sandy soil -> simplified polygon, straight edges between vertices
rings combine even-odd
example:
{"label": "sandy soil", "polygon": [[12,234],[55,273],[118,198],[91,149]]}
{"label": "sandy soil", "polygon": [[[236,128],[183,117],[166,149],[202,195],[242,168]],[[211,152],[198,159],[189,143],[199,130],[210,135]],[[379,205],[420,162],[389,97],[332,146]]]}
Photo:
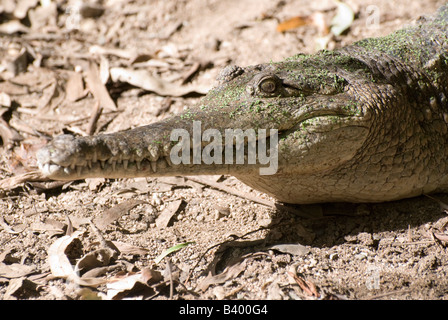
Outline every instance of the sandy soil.
{"label": "sandy soil", "polygon": [[[94,94],[81,90],[76,98],[69,98],[67,90],[76,70],[88,70],[90,60],[103,67],[141,68],[179,87],[210,88],[220,70],[230,63],[244,66],[283,59],[299,52],[314,53],[321,35],[317,25],[308,25],[281,33],[275,31],[278,23],[293,17],[320,13],[328,22],[336,13],[336,4],[332,1],[308,1],[234,0],[218,1],[190,0],[130,1],[110,0],[93,6],[77,19],[74,2],[54,1],[55,7],[31,7],[21,20],[3,9],[0,22],[21,21],[25,29],[18,33],[0,35],[1,61],[5,67],[8,54],[25,48],[29,61],[22,72],[0,68],[0,92],[6,92],[13,102],[9,107],[3,107],[2,117],[23,139],[8,138],[4,133],[0,164],[3,188],[0,201],[0,299],[87,299],[91,298],[220,299],[448,299],[448,264],[445,245],[433,235],[444,234],[448,218],[436,200],[424,197],[389,203],[353,205],[346,204],[272,208],[274,200],[244,185],[232,177],[211,176],[201,182],[187,178],[159,178],[110,180],[96,179],[59,184],[28,180],[15,181],[7,178],[20,176],[33,169],[35,152],[49,137],[65,132],[86,133],[98,99]],[[166,97],[135,86],[109,80],[107,88],[116,106],[105,107],[98,121],[95,132],[113,132],[157,121],[194,105],[200,97],[196,94]],[[412,18],[435,11],[444,1],[412,1],[354,0],[348,3],[357,15],[349,30],[328,42],[328,48],[336,48],[366,37],[385,35],[410,22]],[[82,256],[85,262],[80,274],[71,277],[53,274],[67,260],[76,263]],[[166,249],[188,242],[195,242],[155,263],[155,259]],[[370,4],[378,11],[381,23],[373,28],[366,10]],[[131,281],[136,278],[136,285],[128,289],[119,285],[123,279]],[[171,217],[168,226],[160,226],[159,215]],[[99,279],[108,279],[108,283],[89,285]],[[303,218],[303,212],[312,214],[310,218]],[[89,253],[97,258],[86,259]],[[111,284],[119,288],[112,292]]]}

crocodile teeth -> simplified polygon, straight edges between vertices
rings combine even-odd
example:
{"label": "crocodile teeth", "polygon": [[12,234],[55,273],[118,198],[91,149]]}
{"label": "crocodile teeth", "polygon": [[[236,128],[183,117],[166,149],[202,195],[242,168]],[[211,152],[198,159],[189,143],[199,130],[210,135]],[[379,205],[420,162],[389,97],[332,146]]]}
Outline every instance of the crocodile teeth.
{"label": "crocodile teeth", "polygon": [[76,164],[74,163],[73,162],[70,166],[70,167],[73,171],[76,167]]}
{"label": "crocodile teeth", "polygon": [[169,156],[165,157],[166,163],[167,161],[168,166],[172,166],[173,165]]}
{"label": "crocodile teeth", "polygon": [[88,169],[92,169],[92,164],[91,160],[87,160],[87,166],[90,168]]}
{"label": "crocodile teeth", "polygon": [[95,163],[97,162],[97,151],[94,151],[93,154],[92,158],[92,162]]}
{"label": "crocodile teeth", "polygon": [[77,175],[80,176],[81,176],[82,168],[82,166],[78,166],[76,167],[77,171]]}
{"label": "crocodile teeth", "polygon": [[156,161],[150,161],[150,165],[153,172],[156,172],[157,170],[157,165]]}
{"label": "crocodile teeth", "polygon": [[126,170],[128,167],[128,160],[123,160],[123,168]]}
{"label": "crocodile teeth", "polygon": [[105,161],[104,160],[100,160],[100,164],[102,169],[106,168],[105,167]]}
{"label": "crocodile teeth", "polygon": [[148,147],[148,151],[149,151],[150,158],[152,161],[156,161],[158,157],[158,148],[153,146],[149,146],[151,147]]}
{"label": "crocodile teeth", "polygon": [[108,160],[108,165],[109,163],[112,167],[112,170],[115,171],[117,161],[115,159],[111,158]]}
{"label": "crocodile teeth", "polygon": [[140,170],[141,168],[141,161],[139,160],[134,161],[136,162],[137,169]]}

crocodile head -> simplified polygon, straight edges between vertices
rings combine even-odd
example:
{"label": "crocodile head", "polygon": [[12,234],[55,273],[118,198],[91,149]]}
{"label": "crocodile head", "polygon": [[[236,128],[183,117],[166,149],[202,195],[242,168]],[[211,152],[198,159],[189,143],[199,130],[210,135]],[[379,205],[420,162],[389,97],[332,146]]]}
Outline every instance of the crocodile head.
{"label": "crocodile head", "polygon": [[[344,54],[323,51],[316,55],[308,55],[300,54],[281,62],[264,64],[243,68],[230,66],[223,70],[218,78],[219,85],[202,100],[199,107],[203,112],[213,114],[221,109],[225,112],[217,118],[225,120],[221,123],[217,122],[214,126],[228,128],[277,130],[278,134],[277,150],[278,154],[278,175],[292,174],[299,175],[330,170],[353,158],[364,143],[368,134],[371,116],[365,104],[366,100],[358,91],[363,90],[362,84],[369,81],[370,72],[365,64]],[[229,172],[240,177],[240,172]]]}
{"label": "crocodile head", "polygon": [[[80,179],[88,177],[107,177],[112,178],[146,176],[220,174],[234,175],[242,181],[285,202],[294,203],[306,203],[324,201],[383,201],[403,196],[390,190],[386,175],[381,174],[382,166],[392,166],[389,174],[401,175],[400,163],[394,168],[389,158],[407,149],[392,138],[395,133],[399,140],[405,130],[393,125],[392,118],[409,112],[394,108],[399,102],[388,78],[361,58],[343,51],[337,52],[323,51],[315,55],[298,55],[281,62],[264,64],[243,68],[232,66],[223,70],[218,80],[218,85],[203,98],[197,107],[162,121],[126,131],[87,137],[59,136],[37,153],[40,170],[52,179]],[[244,134],[241,140],[228,137],[238,129]],[[186,154],[189,161],[179,161],[181,153]],[[268,150],[265,157],[261,154],[263,143]],[[224,153],[230,150],[235,151],[227,159]],[[258,147],[253,148],[252,132]],[[237,160],[238,151],[244,156]],[[404,190],[408,194],[415,191]]]}

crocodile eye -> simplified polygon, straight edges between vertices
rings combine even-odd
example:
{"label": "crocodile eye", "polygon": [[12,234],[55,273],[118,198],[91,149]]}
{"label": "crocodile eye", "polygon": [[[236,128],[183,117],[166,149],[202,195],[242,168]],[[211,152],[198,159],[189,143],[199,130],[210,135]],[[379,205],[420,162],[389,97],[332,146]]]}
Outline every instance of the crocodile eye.
{"label": "crocodile eye", "polygon": [[265,93],[271,94],[275,92],[277,89],[277,83],[274,79],[270,78],[267,79],[263,80],[262,80],[259,85],[260,90]]}

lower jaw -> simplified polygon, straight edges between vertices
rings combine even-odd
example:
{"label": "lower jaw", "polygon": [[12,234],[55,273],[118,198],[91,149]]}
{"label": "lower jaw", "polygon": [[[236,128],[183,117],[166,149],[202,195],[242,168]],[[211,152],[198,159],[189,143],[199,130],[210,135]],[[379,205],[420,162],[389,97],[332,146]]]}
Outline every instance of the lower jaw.
{"label": "lower jaw", "polygon": [[245,175],[258,174],[259,165],[250,165],[246,164],[234,165],[199,164],[185,165],[169,165],[163,162],[159,163],[155,171],[148,161],[142,161],[139,167],[133,164],[124,169],[123,165],[117,164],[113,169],[111,165],[103,167],[99,164],[93,164],[91,167],[85,166],[73,168],[69,167],[59,167],[47,172],[48,176],[55,180],[76,180],[88,178],[96,178],[100,177],[113,179],[122,178],[149,177],[172,176],[205,175],[214,175],[218,174],[229,175]]}

